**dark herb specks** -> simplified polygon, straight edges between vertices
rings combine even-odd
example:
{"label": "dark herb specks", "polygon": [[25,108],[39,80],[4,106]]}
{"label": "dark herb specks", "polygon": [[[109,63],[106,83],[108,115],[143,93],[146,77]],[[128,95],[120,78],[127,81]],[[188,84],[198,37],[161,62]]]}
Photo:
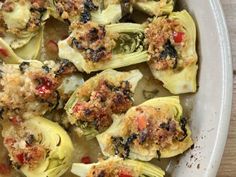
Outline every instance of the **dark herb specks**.
{"label": "dark herb specks", "polygon": [[28,62],[22,62],[19,66],[19,68],[22,74],[23,73],[24,73],[26,69],[28,69],[30,65],[30,63]]}

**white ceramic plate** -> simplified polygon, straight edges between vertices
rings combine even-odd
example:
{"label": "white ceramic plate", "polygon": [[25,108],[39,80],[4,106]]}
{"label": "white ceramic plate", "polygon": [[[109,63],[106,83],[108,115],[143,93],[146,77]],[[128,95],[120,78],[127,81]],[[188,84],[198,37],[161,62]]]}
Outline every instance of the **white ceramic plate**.
{"label": "white ceramic plate", "polygon": [[177,164],[174,161],[170,163],[168,170],[171,174],[172,177],[214,177],[216,176],[223,152],[228,132],[228,128],[230,119],[232,98],[232,65],[228,33],[225,21],[220,2],[219,0],[183,0],[178,2],[191,13],[196,20],[198,27],[198,47],[200,62],[199,83],[200,87],[193,99],[193,109],[191,112],[191,124],[195,145],[194,149],[190,150],[185,156],[180,158],[180,160]]}

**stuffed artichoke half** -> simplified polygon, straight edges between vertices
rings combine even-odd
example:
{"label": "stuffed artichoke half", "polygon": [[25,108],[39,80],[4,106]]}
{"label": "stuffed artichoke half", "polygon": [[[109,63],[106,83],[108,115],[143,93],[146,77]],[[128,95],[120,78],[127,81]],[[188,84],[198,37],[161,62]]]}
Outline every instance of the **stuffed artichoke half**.
{"label": "stuffed artichoke half", "polygon": [[109,156],[118,155],[124,158],[139,159],[139,160],[148,161],[154,158],[167,158],[175,156],[182,153],[192,146],[191,132],[187,124],[187,120],[182,115],[182,109],[178,97],[164,97],[162,98],[157,98],[149,100],[138,106],[130,108],[127,113],[120,117],[114,115],[113,123],[110,128],[101,134],[97,135],[97,139],[100,145],[102,151],[105,156]]}
{"label": "stuffed artichoke half", "polygon": [[14,49],[20,48],[27,44],[34,36],[38,34],[44,24],[46,19],[49,17],[44,0],[33,1],[27,0],[7,0],[1,5],[0,18],[0,23],[3,29],[1,29],[4,40]]}
{"label": "stuffed artichoke half", "polygon": [[160,169],[160,168],[149,163],[131,160],[125,160],[121,158],[115,157],[102,161],[98,162],[99,163],[89,164],[83,164],[79,163],[77,164],[73,164],[71,172],[81,177],[117,177],[148,177],[163,177],[166,173]]}
{"label": "stuffed artichoke half", "polygon": [[67,112],[70,123],[75,125],[80,128],[83,134],[89,138],[93,138],[97,134],[107,129],[112,123],[112,114],[120,114],[126,112],[133,104],[133,94],[135,89],[138,82],[142,77],[142,74],[137,70],[133,70],[129,72],[119,72],[112,70],[106,70],[96,76],[91,78],[88,80],[76,90],[67,103],[65,107]]}
{"label": "stuffed artichoke half", "polygon": [[4,138],[4,144],[7,149],[9,153],[10,158],[12,162],[13,166],[22,171],[26,176],[31,177],[59,177],[70,167],[71,163],[72,156],[73,150],[73,146],[70,138],[66,132],[56,123],[54,123],[42,117],[29,117],[31,118],[24,121],[3,122],[3,129],[2,134]]}
{"label": "stuffed artichoke half", "polygon": [[171,93],[176,94],[191,92],[196,92],[196,77],[198,68],[197,64],[198,58],[196,51],[196,29],[195,24],[192,18],[186,10],[179,12],[174,12],[167,16],[156,18],[149,24],[145,31],[146,41],[148,43],[149,63],[152,72],[154,77],[162,81],[164,85]]}
{"label": "stuffed artichoke half", "polygon": [[147,61],[148,57],[147,50],[145,50],[144,41],[144,30],[145,26],[140,24],[126,23],[122,23],[114,24],[103,26],[93,22],[89,22],[85,24],[79,23],[74,23],[71,28],[72,32],[70,36],[65,40],[59,42],[59,57],[67,59],[74,63],[78,70],[83,71],[89,73],[93,71],[122,67]]}
{"label": "stuffed artichoke half", "polygon": [[4,119],[11,119],[18,115],[23,116],[26,114],[43,116],[46,113],[59,108],[63,109],[64,105],[60,106],[67,101],[73,92],[79,85],[83,83],[83,79],[80,74],[74,73],[75,67],[69,61],[65,61],[59,64],[56,64],[52,62],[39,63],[23,62],[20,64],[0,64],[0,113],[1,113],[0,117]]}
{"label": "stuffed artichoke half", "polygon": [[74,21],[79,21],[83,23],[87,23],[88,21],[92,21],[96,22],[100,24],[104,24],[115,23],[119,21],[122,17],[132,12],[132,6],[130,2],[128,1],[119,0],[111,1],[103,0],[105,1],[99,0],[70,0],[69,4],[67,0],[49,0],[49,10],[54,17],[60,20],[70,23]]}
{"label": "stuffed artichoke half", "polygon": [[136,0],[134,4],[134,7],[152,16],[159,16],[169,14],[173,11],[175,0]]}

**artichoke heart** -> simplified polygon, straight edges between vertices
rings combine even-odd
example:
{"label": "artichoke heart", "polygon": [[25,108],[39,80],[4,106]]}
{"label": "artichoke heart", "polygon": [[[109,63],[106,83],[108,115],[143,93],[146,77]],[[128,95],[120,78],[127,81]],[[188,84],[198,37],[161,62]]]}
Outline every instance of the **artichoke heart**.
{"label": "artichoke heart", "polygon": [[19,121],[19,118],[15,117],[16,120],[11,122],[7,121],[3,122],[3,128],[2,135],[4,138],[4,144],[8,151],[12,164],[23,172],[23,174],[29,177],[59,177],[67,171],[71,164],[72,155],[73,151],[73,146],[70,138],[66,132],[56,123],[50,121],[42,117],[31,117],[24,121]]}
{"label": "artichoke heart", "polygon": [[2,5],[0,10],[0,19],[6,25],[2,26],[5,28],[4,40],[14,49],[20,48],[27,44],[39,31],[44,24],[46,19],[50,17],[46,9],[46,6],[44,1],[39,1],[33,2],[29,0],[13,0],[15,1],[10,0],[6,0]]}
{"label": "artichoke heart", "polygon": [[136,159],[144,161],[149,161],[154,158],[169,158],[181,154],[192,146],[191,132],[187,123],[186,118],[182,117],[182,108],[178,97],[163,97],[149,100],[138,106],[130,108],[125,115],[120,116],[113,116],[113,124],[104,132],[96,136],[104,156],[109,156],[118,155],[125,158]]}
{"label": "artichoke heart", "polygon": [[179,12],[174,12],[167,16],[156,18],[149,24],[145,31],[146,40],[148,45],[149,61],[149,65],[152,72],[155,78],[163,82],[165,88],[167,88],[171,93],[176,94],[187,93],[192,92],[196,92],[197,86],[196,79],[198,67],[197,63],[198,57],[196,51],[196,29],[195,24],[192,18],[186,10]]}
{"label": "artichoke heart", "polygon": [[162,169],[149,163],[132,160],[125,160],[121,158],[117,157],[113,157],[106,160],[98,162],[99,163],[87,164],[77,163],[73,164],[71,172],[81,177],[100,177],[109,176],[116,177],[114,176],[125,177],[147,177],[145,176],[152,177],[164,177],[165,173]]}
{"label": "artichoke heart", "polygon": [[154,15],[156,16],[160,16],[164,15],[169,14],[173,11],[174,7],[175,0],[136,0],[134,4],[134,8],[138,9],[152,16]]}
{"label": "artichoke heart", "polygon": [[84,135],[88,138],[92,138],[99,133],[107,129],[112,123],[112,114],[121,114],[127,111],[133,104],[133,94],[136,87],[139,81],[142,77],[142,74],[137,70],[133,70],[129,72],[118,72],[114,70],[106,70],[101,73],[93,77],[88,80],[76,90],[69,100],[66,104],[65,108],[67,112],[70,123],[75,125],[81,129],[83,135]]}
{"label": "artichoke heart", "polygon": [[144,39],[144,32],[145,26],[140,24],[128,23],[122,23],[114,24],[103,26],[93,22],[89,22],[85,24],[77,23],[73,23],[71,27],[72,31],[71,35],[66,39],[58,43],[59,49],[59,57],[67,59],[74,63],[78,70],[88,73],[101,70],[118,68],[144,62],[148,60],[147,50],[145,50]]}

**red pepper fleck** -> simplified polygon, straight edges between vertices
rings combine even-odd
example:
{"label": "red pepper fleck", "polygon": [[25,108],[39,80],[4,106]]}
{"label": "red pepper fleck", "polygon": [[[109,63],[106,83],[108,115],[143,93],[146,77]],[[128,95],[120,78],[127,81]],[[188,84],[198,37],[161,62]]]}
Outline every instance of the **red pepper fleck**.
{"label": "red pepper fleck", "polygon": [[120,172],[119,177],[133,177],[131,175],[123,173],[121,173]]}
{"label": "red pepper fleck", "polygon": [[20,164],[24,164],[25,160],[24,157],[24,153],[19,153],[21,154],[17,154],[16,157],[18,161]]}
{"label": "red pepper fleck", "polygon": [[0,163],[0,174],[3,175],[9,175],[11,171],[10,170],[10,166],[6,164],[2,163]]}
{"label": "red pepper fleck", "polygon": [[54,85],[51,80],[46,77],[43,77],[38,79],[40,83],[36,88],[37,91],[39,95],[50,94],[52,89],[53,89]]}
{"label": "red pepper fleck", "polygon": [[84,105],[80,103],[77,103],[73,108],[73,112],[75,113],[79,112],[84,109]]}
{"label": "red pepper fleck", "polygon": [[85,156],[81,158],[81,162],[85,164],[90,164],[91,162],[91,158],[89,156]]}
{"label": "red pepper fleck", "polygon": [[13,116],[8,119],[12,122],[12,124],[16,126],[21,124],[23,121],[19,116]]}
{"label": "red pepper fleck", "polygon": [[145,129],[146,127],[147,129],[147,125],[148,123],[146,117],[143,115],[139,115],[141,116],[137,117],[136,121],[138,128],[139,131],[141,131]]}
{"label": "red pepper fleck", "polygon": [[184,37],[184,33],[182,32],[174,32],[173,34],[175,43],[181,43],[183,41]]}
{"label": "red pepper fleck", "polygon": [[6,49],[2,48],[0,48],[0,54],[1,56],[7,58],[5,57],[9,57],[9,55]]}

